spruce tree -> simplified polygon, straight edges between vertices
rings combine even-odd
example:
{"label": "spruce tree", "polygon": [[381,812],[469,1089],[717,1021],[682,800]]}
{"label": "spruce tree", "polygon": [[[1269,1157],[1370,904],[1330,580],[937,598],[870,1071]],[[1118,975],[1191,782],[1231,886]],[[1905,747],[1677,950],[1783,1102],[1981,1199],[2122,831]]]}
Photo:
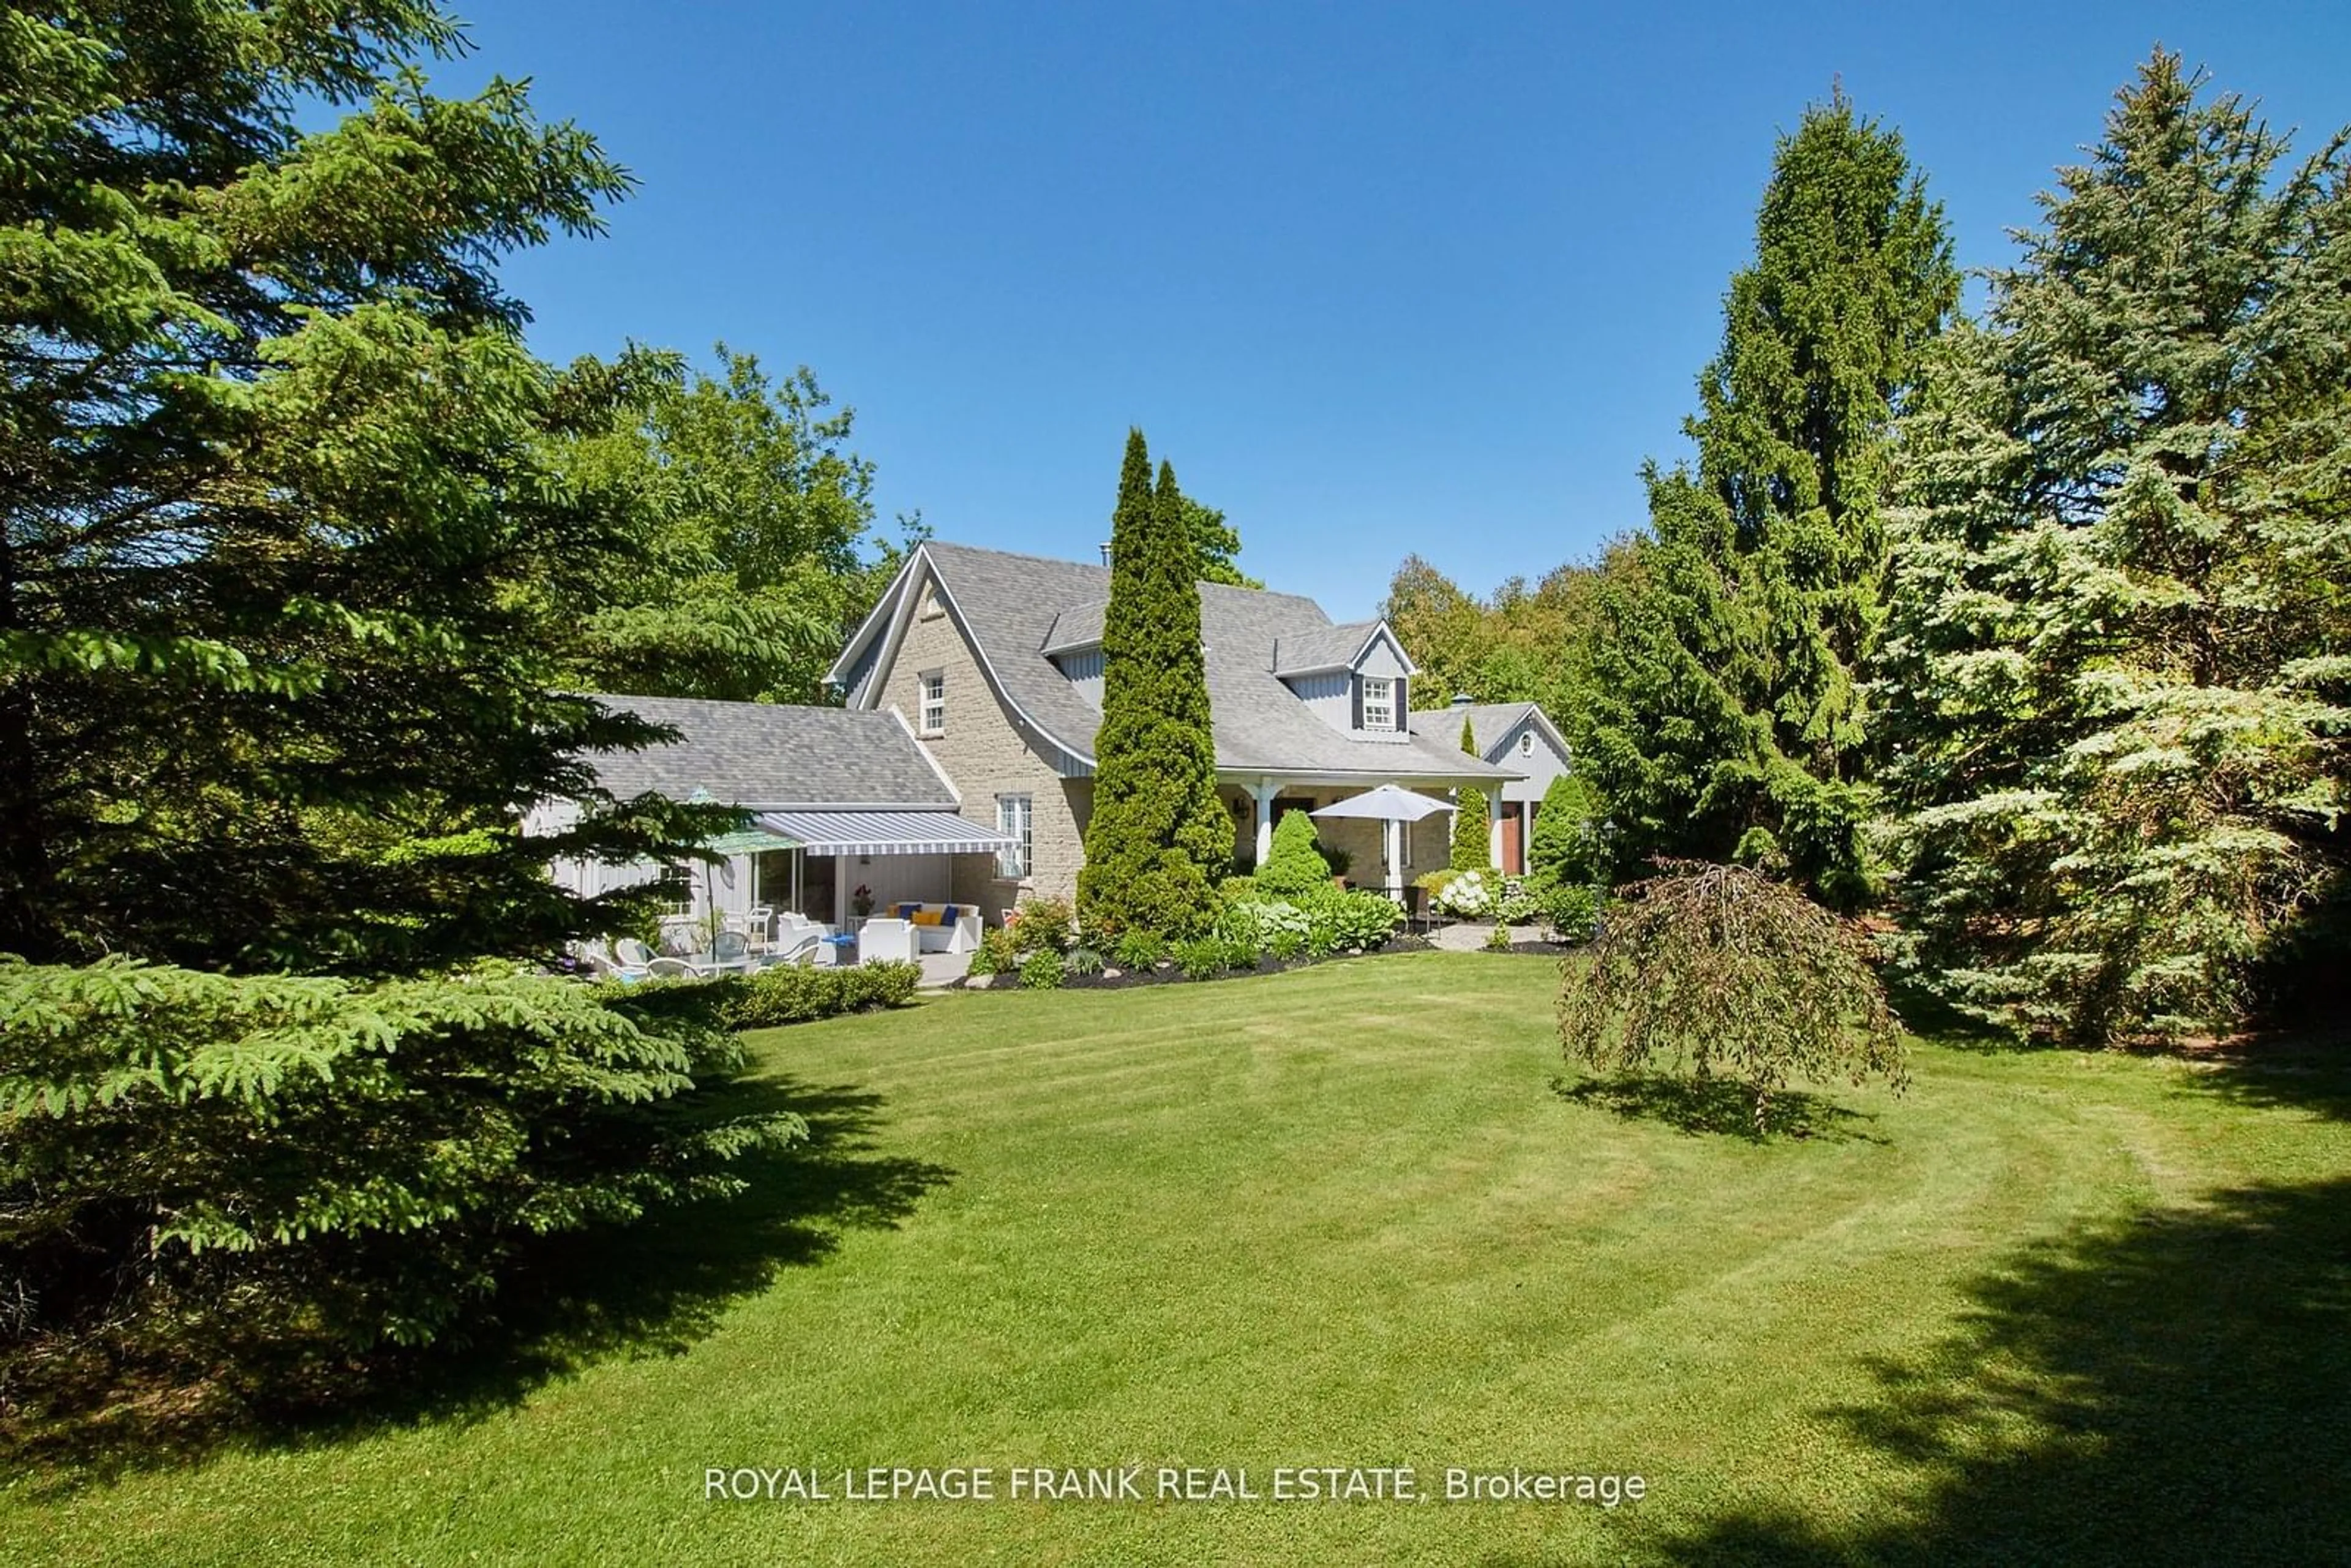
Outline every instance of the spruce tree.
{"label": "spruce tree", "polygon": [[[1472,786],[1464,786],[1457,790],[1450,865],[1456,871],[1484,870],[1491,867],[1489,805],[1484,791]],[[1460,737],[1460,750],[1473,757],[1479,755],[1470,720],[1465,715]]]}
{"label": "spruce tree", "polygon": [[1230,862],[1233,826],[1216,793],[1215,754],[1201,632],[1196,548],[1171,466],[1163,464],[1155,491],[1144,437],[1131,432],[1113,523],[1112,589],[1104,622],[1104,714],[1097,737],[1093,807],[1085,835],[1086,862],[1079,877],[1080,918],[1091,934],[1107,938],[1134,928],[1179,939],[1203,933],[1215,920],[1217,883]]}
{"label": "spruce tree", "polygon": [[2351,162],[2340,133],[2309,162],[2285,169],[2286,145],[2232,95],[2198,102],[2200,81],[2159,50],[2120,94],[2089,163],[2064,170],[2018,266],[1996,276],[1988,324],[1952,335],[1907,433],[1908,476],[1897,524],[1896,614],[1885,650],[1888,689],[1902,695],[1887,784],[1904,812],[1900,842],[1911,960],[1959,1007],[2024,1032],[2082,1042],[2226,1029],[2244,1015],[2262,962],[2290,948],[2342,880],[2351,635],[2340,586],[2351,574]]}
{"label": "spruce tree", "polygon": [[1650,537],[1635,548],[1639,569],[1598,585],[1591,641],[1580,658],[1594,704],[1576,739],[1637,852],[1667,851],[1783,867],[1833,902],[1860,897],[1868,881],[1861,833],[1871,806],[1860,674],[1881,630],[1886,550],[1882,505],[1889,474],[1892,416],[1914,377],[1918,356],[1957,303],[1959,281],[1939,206],[1928,201],[1896,133],[1860,118],[1840,93],[1782,141],[1757,221],[1757,259],[1735,276],[1726,299],[1723,347],[1700,377],[1701,412],[1685,425],[1698,452],[1695,468],[1649,469]]}
{"label": "spruce tree", "polygon": [[458,24],[422,0],[352,7],[57,8],[9,14],[12,114],[0,119],[0,951],[47,962],[120,953],[220,968],[405,970],[496,953],[547,957],[600,917],[544,874],[551,856],[654,853],[706,831],[656,801],[590,816],[575,833],[523,838],[514,821],[540,798],[600,799],[582,751],[645,743],[659,732],[561,693],[553,601],[582,604],[634,554],[635,499],[550,461],[554,448],[623,418],[643,357],[555,371],[528,354],[498,261],[556,233],[590,234],[629,181],[583,131],[536,119],[524,86],[498,78],[466,100],[428,93],[421,66],[460,45]]}

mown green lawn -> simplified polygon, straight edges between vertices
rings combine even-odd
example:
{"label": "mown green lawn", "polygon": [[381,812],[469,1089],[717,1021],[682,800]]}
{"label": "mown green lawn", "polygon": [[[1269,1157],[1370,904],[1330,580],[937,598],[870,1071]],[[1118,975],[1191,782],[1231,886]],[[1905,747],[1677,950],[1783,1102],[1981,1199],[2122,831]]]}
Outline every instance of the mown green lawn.
{"label": "mown green lawn", "polygon": [[[967,996],[759,1037],[776,1089],[809,1109],[821,1138],[815,1158],[768,1170],[754,1198],[600,1258],[565,1314],[572,1371],[455,1377],[422,1418],[89,1479],[18,1475],[0,1490],[0,1555],[28,1562],[1583,1563],[1588,1561],[2308,1562],[2351,1559],[2351,1080],[2320,1056],[2266,1069],[1922,1045],[1908,1095],[1832,1089],[1802,1139],[1688,1131],[1671,1107],[1562,1093],[1549,964],[1520,957],[1432,954],[1365,960],[1264,978],[1131,992]],[[1277,1466],[1409,1466],[1437,1493],[1447,1468],[1641,1476],[1640,1502],[705,1501],[708,1467],[850,1467],[987,1466],[1131,1466],[1152,1492],[1161,1467],[1246,1468],[1261,1491]]]}

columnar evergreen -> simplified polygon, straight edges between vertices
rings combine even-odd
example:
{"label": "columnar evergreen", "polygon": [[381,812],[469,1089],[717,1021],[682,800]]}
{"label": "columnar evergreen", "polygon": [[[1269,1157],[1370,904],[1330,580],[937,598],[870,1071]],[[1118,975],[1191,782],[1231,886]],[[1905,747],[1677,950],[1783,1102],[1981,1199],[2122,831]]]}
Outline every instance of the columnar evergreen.
{"label": "columnar evergreen", "polygon": [[1989,323],[1944,345],[1929,397],[1909,423],[1911,504],[1899,517],[1898,612],[1886,648],[1888,687],[1906,696],[1888,782],[1904,811],[1905,906],[1925,976],[1966,1009],[2031,1033],[2085,1041],[2228,1028],[2252,1000],[2260,962],[2288,948],[2342,881],[2351,633],[2341,587],[2351,574],[2351,160],[2341,134],[2306,162],[2285,168],[2286,145],[2232,95],[2202,102],[2177,57],[2158,52],[2120,95],[2088,164],[2065,170],[2019,267],[1997,275]]}
{"label": "columnar evergreen", "polygon": [[1113,524],[1112,590],[1104,622],[1103,718],[1097,735],[1093,808],[1085,836],[1086,862],[1079,877],[1080,918],[1090,933],[1107,937],[1135,927],[1170,937],[1187,937],[1207,930],[1215,919],[1216,885],[1230,863],[1233,825],[1216,793],[1216,765],[1201,631],[1196,549],[1171,465],[1162,465],[1155,491],[1145,440],[1136,429],[1130,434]]}
{"label": "columnar evergreen", "polygon": [[[1455,871],[1483,870],[1491,866],[1489,807],[1485,792],[1478,788],[1465,785],[1457,790],[1457,806],[1454,820],[1450,865]],[[1471,721],[1465,715],[1460,737],[1460,750],[1474,757],[1479,755]]]}
{"label": "columnar evergreen", "polygon": [[1919,353],[1956,305],[1959,284],[1939,206],[1928,201],[1896,133],[1864,120],[1842,96],[1812,110],[1780,148],[1757,221],[1757,260],[1734,277],[1726,302],[1723,348],[1699,378],[1702,412],[1685,426],[1699,451],[1696,468],[1649,469],[1650,537],[1635,547],[1639,567],[1599,584],[1578,750],[1639,852],[1665,850],[1784,868],[1832,900],[1851,900],[1865,891],[1866,722],[1858,674],[1880,633],[1886,549],[1881,508],[1889,472],[1892,415],[1914,377]]}

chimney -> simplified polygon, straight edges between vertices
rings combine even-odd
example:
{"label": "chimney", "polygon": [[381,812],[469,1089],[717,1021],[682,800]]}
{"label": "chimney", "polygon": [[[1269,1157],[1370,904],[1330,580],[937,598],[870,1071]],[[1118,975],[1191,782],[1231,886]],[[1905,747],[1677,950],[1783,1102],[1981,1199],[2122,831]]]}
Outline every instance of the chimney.
{"label": "chimney", "polygon": [[1463,708],[1473,705],[1475,701],[1474,695],[1466,693],[1458,693],[1451,700],[1451,706],[1456,708]]}
{"label": "chimney", "polygon": [[1109,541],[1103,541],[1098,546],[1100,553],[1102,564],[1106,567],[1112,564],[1113,544]]}

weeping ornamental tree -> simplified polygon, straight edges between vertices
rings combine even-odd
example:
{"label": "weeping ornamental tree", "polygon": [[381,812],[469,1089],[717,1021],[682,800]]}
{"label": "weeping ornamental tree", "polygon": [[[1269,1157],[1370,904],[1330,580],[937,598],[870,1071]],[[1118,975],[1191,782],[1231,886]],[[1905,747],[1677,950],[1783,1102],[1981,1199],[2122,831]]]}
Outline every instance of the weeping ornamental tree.
{"label": "weeping ornamental tree", "polygon": [[1563,1050],[1570,1061],[1613,1073],[1685,1072],[1701,1082],[1727,1077],[1749,1087],[1758,1132],[1767,1126],[1771,1097],[1793,1081],[1884,1079],[1898,1091],[1907,1082],[1901,1033],[1873,968],[1868,943],[1858,929],[1794,890],[1747,868],[1660,859],[1658,875],[1622,889],[1583,964],[1566,965],[1558,1014]]}
{"label": "weeping ornamental tree", "polygon": [[2342,890],[2351,631],[2342,590],[2351,565],[2351,160],[2340,133],[2301,163],[2237,97],[2199,98],[2178,57],[2158,52],[2120,95],[2087,164],[2064,170],[2018,266],[1995,276],[1989,321],[1944,343],[1926,398],[1907,426],[1907,505],[1897,516],[1896,610],[1883,661],[1888,691],[1903,695],[1886,782],[1900,810],[1901,891],[1912,965],[1959,1007],[2034,1036],[2085,1042],[2228,1029],[2244,1016],[2263,961],[2290,949]]}
{"label": "weeping ornamental tree", "polygon": [[1233,823],[1216,794],[1216,762],[1201,632],[1197,548],[1171,466],[1162,464],[1155,490],[1143,434],[1130,431],[1113,525],[1112,583],[1103,632],[1105,666],[1102,718],[1097,736],[1093,800],[1078,886],[1080,919],[1090,934],[1109,938],[1134,928],[1172,938],[1187,938],[1207,932],[1216,917],[1216,885],[1229,865],[1234,844]]}
{"label": "weeping ornamental tree", "polygon": [[1832,903],[1855,902],[1868,892],[1868,720],[1860,677],[1882,628],[1886,545],[1882,509],[1890,470],[1892,421],[1916,376],[1919,354],[1955,307],[1959,287],[1939,205],[1928,201],[1896,133],[1864,120],[1842,96],[1808,110],[1798,131],[1781,143],[1757,221],[1756,261],[1734,276],[1725,302],[1723,348],[1699,378],[1702,412],[1685,426],[1698,451],[1696,468],[1648,469],[1650,530],[1596,585],[1589,627],[1573,657],[1584,699],[1573,716],[1577,755],[1635,854],[1661,850],[1784,869]]}

